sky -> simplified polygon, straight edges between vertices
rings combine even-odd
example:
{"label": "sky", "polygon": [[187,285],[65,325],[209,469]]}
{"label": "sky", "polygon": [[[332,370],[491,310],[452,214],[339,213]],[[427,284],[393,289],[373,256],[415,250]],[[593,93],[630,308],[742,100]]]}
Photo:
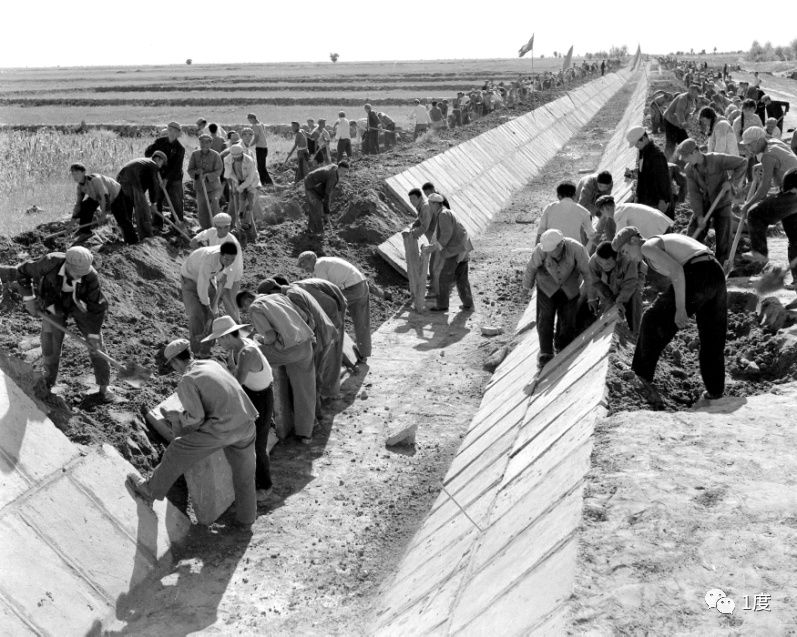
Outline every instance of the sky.
{"label": "sky", "polygon": [[793,20],[759,20],[758,34],[747,19],[734,19],[736,11],[728,9],[728,18],[720,19],[716,3],[673,0],[661,4],[608,0],[570,0],[563,5],[556,2],[408,0],[392,3],[374,0],[282,2],[278,0],[219,2],[172,0],[83,0],[78,2],[19,0],[4,5],[4,32],[0,42],[0,67],[182,64],[189,57],[196,63],[323,61],[335,50],[343,61],[490,58],[516,57],[518,48],[535,32],[535,55],[564,51],[573,43],[575,55],[625,45],[633,52],[640,43],[644,52],[661,53],[692,48],[723,51],[747,50],[754,39],[785,45],[794,39]]}

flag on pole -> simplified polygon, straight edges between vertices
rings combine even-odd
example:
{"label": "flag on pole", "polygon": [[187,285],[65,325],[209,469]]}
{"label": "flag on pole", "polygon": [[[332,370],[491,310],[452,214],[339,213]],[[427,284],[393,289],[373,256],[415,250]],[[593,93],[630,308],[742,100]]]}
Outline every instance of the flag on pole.
{"label": "flag on pole", "polygon": [[532,34],[530,40],[519,49],[519,57],[523,57],[527,53],[530,51],[533,51],[534,39],[534,34]]}
{"label": "flag on pole", "polygon": [[564,71],[568,69],[571,65],[573,51],[573,47],[572,44],[570,48],[568,51],[564,60],[562,70]]}
{"label": "flag on pole", "polygon": [[638,44],[638,47],[631,65],[632,70],[636,69],[640,61],[641,57],[641,45]]}

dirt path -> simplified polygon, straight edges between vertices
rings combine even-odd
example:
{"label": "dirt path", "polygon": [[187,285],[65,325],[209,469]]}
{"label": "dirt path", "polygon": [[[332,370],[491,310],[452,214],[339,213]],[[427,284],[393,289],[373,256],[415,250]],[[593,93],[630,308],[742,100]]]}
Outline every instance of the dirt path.
{"label": "dirt path", "polygon": [[[563,178],[577,179],[580,168],[593,170],[633,88],[623,89],[596,117],[496,219],[478,243],[471,262],[471,279],[477,303],[473,314],[411,315],[404,311],[384,324],[374,336],[374,353],[366,374],[345,379],[343,398],[334,417],[325,418],[321,432],[311,447],[280,443],[273,451],[274,488],[280,499],[273,507],[261,510],[252,538],[232,538],[224,527],[225,519],[205,530],[197,528],[177,557],[174,568],[150,589],[120,605],[120,634],[161,635],[168,624],[173,635],[195,631],[285,634],[367,634],[378,586],[392,571],[403,548],[438,494],[440,481],[478,404],[489,374],[482,369],[484,359],[507,338],[488,339],[480,335],[480,325],[498,326],[510,334],[526,303],[517,273],[525,265],[534,237],[535,227],[522,222],[534,220],[543,206],[554,199],[555,184]],[[415,447],[385,448],[387,432],[410,421],[420,424]],[[460,303],[453,297],[452,309]]]}

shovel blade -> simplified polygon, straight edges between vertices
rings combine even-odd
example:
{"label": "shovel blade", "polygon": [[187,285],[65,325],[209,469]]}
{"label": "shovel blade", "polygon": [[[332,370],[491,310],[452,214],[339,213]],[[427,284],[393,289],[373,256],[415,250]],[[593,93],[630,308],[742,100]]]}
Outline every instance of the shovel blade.
{"label": "shovel blade", "polygon": [[148,381],[152,374],[151,370],[133,361],[128,361],[118,372],[118,377],[130,385],[136,388],[140,388]]}

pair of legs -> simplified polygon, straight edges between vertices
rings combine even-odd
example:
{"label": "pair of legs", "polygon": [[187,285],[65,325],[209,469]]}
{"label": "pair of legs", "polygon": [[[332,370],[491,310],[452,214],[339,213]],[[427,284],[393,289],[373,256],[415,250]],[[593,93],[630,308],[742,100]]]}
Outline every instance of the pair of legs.
{"label": "pair of legs", "polygon": [[554,347],[557,352],[565,348],[575,338],[575,327],[579,301],[579,295],[569,299],[564,291],[559,289],[551,296],[547,295],[537,286],[536,302],[537,330],[540,348],[539,362],[542,366],[554,357]]}
{"label": "pair of legs", "polygon": [[144,484],[154,499],[164,499],[175,481],[195,464],[222,448],[232,470],[236,507],[236,519],[239,524],[249,526],[256,520],[256,491],[255,484],[256,466],[255,443],[256,437],[254,424],[249,422],[240,428],[221,437],[200,429],[175,438],[168,446],[161,461],[155,469],[152,475]]}
{"label": "pair of legs", "polygon": [[[139,187],[123,185],[118,195],[111,205],[111,211],[119,226],[122,231],[125,242],[129,244],[136,244],[140,238],[145,238],[153,235],[152,216],[149,203],[144,192]],[[133,224],[134,214],[137,227]]]}
{"label": "pair of legs", "polygon": [[[729,204],[718,206],[715,210],[705,227],[695,238],[704,243],[710,226],[714,227],[716,243],[714,251],[717,259],[720,263],[725,263],[729,255],[732,236],[731,228],[732,220],[731,205],[729,201]],[[698,227],[698,218],[693,214],[688,225],[687,234],[693,237]]]}
{"label": "pair of legs", "polygon": [[220,201],[222,189],[208,190],[206,182],[194,181],[197,207],[197,215],[200,226],[203,230],[212,227],[212,217],[220,212]]}
{"label": "pair of legs", "polygon": [[351,138],[345,139],[338,139],[337,144],[337,161],[342,161],[344,154],[350,159],[352,155],[352,151]]}
{"label": "pair of legs", "polygon": [[[727,287],[723,269],[715,259],[684,265],[686,283],[685,300],[687,313],[696,318],[700,343],[699,350],[700,371],[707,391],[711,397],[721,397],[724,391],[725,371],[724,349],[727,327]],[[643,315],[632,365],[633,371],[647,382],[652,382],[659,357],[678,330],[674,320],[676,307],[674,290],[671,286],[662,292]]]}
{"label": "pair of legs", "polygon": [[[183,185],[182,178],[178,179],[170,180],[165,181],[164,185],[172,207],[172,221],[176,223],[184,219],[183,209],[184,205]],[[157,203],[157,208],[162,214],[164,205],[166,203],[166,197],[161,190]],[[160,232],[163,228],[164,222],[161,216],[157,216],[153,221],[153,227]]]}
{"label": "pair of legs", "polygon": [[367,281],[360,281],[362,282],[341,291],[348,302],[348,311],[354,325],[355,335],[355,341],[360,355],[364,360],[371,356],[370,310],[370,294]]}
{"label": "pair of legs", "polygon": [[260,180],[263,185],[272,184],[274,183],[268,172],[267,167],[268,147],[256,147],[255,150],[257,167]]}
{"label": "pair of legs", "polygon": [[[316,392],[316,381],[312,342],[308,340],[286,349],[279,349],[266,345],[262,347],[268,361],[275,368],[275,390],[279,395],[282,407],[291,406],[293,419],[293,428],[297,436],[308,438],[312,436],[315,420]],[[289,429],[283,421],[283,430]]]}
{"label": "pair of legs", "polygon": [[768,226],[781,221],[788,240],[788,256],[795,284],[797,284],[797,241],[797,193],[787,192],[782,192],[765,198],[750,208],[748,215],[748,227],[752,250],[768,257],[767,234]]}
{"label": "pair of legs", "polygon": [[459,262],[456,255],[452,257],[442,259],[442,266],[439,273],[437,299],[437,307],[447,309],[449,305],[449,299],[452,288],[455,283],[463,309],[468,309],[472,308],[473,304],[472,294],[468,277],[469,264],[467,259]]}
{"label": "pair of legs", "polygon": [[308,220],[308,231],[312,234],[322,234],[324,229],[324,222],[325,204],[324,200],[319,194],[312,190],[306,188],[305,192],[309,207]]}
{"label": "pair of legs", "polygon": [[[195,356],[208,357],[211,351],[211,343],[201,343],[202,339],[209,333],[208,329],[213,317],[209,307],[201,303],[198,293],[196,281],[183,276],[182,281],[181,293],[187,315],[191,350]],[[210,299],[216,293],[212,288],[209,292]]]}
{"label": "pair of legs", "polygon": [[308,166],[310,155],[309,151],[306,149],[297,149],[297,167],[295,173],[295,183],[297,183],[305,178],[309,171]]}
{"label": "pair of legs", "polygon": [[263,390],[255,391],[243,386],[244,391],[258,411],[258,417],[255,422],[256,440],[255,438],[256,469],[255,484],[257,490],[267,490],[272,488],[272,481],[270,471],[270,460],[267,446],[270,427],[273,421],[274,403],[273,384]]}
{"label": "pair of legs", "polygon": [[[56,382],[60,363],[60,359],[64,337],[64,333],[44,321],[42,323],[40,339],[42,352],[42,363],[45,382],[48,389],[52,389]],[[89,349],[89,355],[94,371],[95,381],[102,390],[110,384],[110,367],[108,362],[97,354],[94,350]],[[79,330],[86,338],[90,333],[84,313],[75,311],[72,315]],[[48,315],[53,320],[62,326],[66,328],[67,315],[60,313]],[[104,351],[104,343],[100,332],[99,348]]]}

